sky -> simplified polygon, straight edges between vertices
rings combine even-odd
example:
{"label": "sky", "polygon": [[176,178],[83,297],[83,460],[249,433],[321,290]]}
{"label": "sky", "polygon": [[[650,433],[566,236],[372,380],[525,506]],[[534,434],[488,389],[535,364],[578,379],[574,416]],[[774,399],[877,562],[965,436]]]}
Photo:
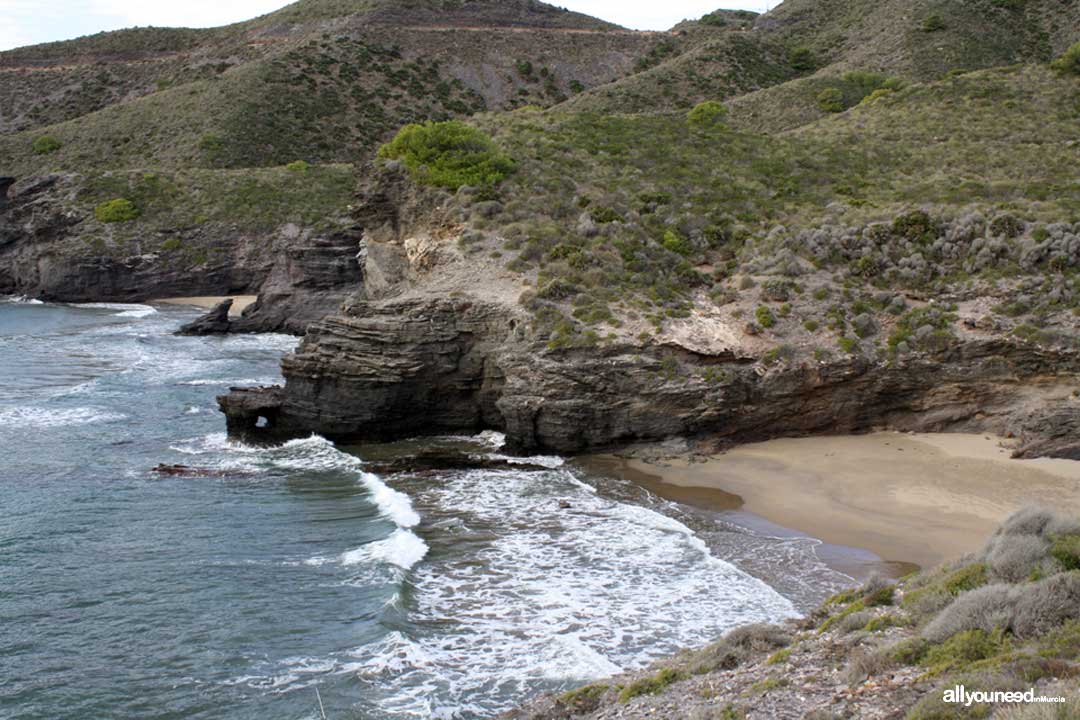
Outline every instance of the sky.
{"label": "sky", "polygon": [[[0,0],[0,50],[135,26],[166,26],[211,27],[248,19],[276,10],[290,3],[286,0]],[[633,0],[551,0],[551,4],[562,6],[636,29],[649,30],[665,30],[686,18],[696,18],[719,7],[760,11],[779,4],[778,0]]]}

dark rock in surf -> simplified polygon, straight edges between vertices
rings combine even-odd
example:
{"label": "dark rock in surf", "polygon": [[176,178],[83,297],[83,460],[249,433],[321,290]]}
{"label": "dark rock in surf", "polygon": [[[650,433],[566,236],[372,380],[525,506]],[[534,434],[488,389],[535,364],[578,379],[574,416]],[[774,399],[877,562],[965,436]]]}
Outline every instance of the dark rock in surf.
{"label": "dark rock in surf", "polygon": [[209,312],[195,320],[182,326],[175,334],[183,336],[200,336],[224,334],[228,333],[231,325],[230,312],[234,303],[233,299],[229,298],[215,305]]}
{"label": "dark rock in surf", "polygon": [[277,427],[279,414],[283,403],[281,386],[254,388],[230,388],[230,394],[217,397],[220,409],[226,414],[228,431],[230,435],[258,442],[271,442],[278,436]]}
{"label": "dark rock in surf", "polygon": [[195,478],[211,478],[232,477],[249,475],[250,473],[193,467],[181,464],[160,464],[151,470],[155,473],[163,476]]}

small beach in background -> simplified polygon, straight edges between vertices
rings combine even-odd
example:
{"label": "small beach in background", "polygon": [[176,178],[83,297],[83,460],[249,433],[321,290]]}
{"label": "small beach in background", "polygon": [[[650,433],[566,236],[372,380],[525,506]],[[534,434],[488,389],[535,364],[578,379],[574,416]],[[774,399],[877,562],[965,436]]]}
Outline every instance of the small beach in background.
{"label": "small beach in background", "polygon": [[201,296],[154,299],[150,304],[159,304],[196,307],[209,310],[225,300],[232,299],[233,304],[230,310],[230,316],[240,316],[245,309],[257,300],[257,295],[236,295],[234,296]]}
{"label": "small beach in background", "polygon": [[[784,439],[742,446],[705,460],[642,461],[599,456],[609,470],[641,484],[662,497],[731,515],[733,522],[750,525],[760,521],[807,534],[828,544],[822,548],[862,549],[879,556],[888,566],[929,566],[978,550],[1001,522],[1014,511],[1028,505],[1042,504],[1073,511],[1080,510],[1080,462],[1065,460],[1013,460],[1003,439],[981,434],[909,434],[886,432],[867,435]],[[829,563],[850,572],[842,551]]]}

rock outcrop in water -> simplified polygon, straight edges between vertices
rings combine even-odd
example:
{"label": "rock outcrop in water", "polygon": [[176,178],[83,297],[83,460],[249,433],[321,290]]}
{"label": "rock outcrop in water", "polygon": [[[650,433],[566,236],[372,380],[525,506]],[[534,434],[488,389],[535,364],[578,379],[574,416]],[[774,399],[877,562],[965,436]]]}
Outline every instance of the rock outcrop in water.
{"label": "rock outcrop in water", "polygon": [[231,298],[220,302],[204,315],[193,321],[182,326],[175,334],[194,336],[224,334],[228,332],[231,325],[230,312],[234,302]]}

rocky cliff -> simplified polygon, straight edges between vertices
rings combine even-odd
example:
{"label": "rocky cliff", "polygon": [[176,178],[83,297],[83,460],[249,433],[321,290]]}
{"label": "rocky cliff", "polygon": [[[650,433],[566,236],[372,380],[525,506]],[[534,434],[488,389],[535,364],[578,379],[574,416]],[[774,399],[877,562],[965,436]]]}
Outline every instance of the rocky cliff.
{"label": "rocky cliff", "polygon": [[[519,450],[570,453],[603,447],[683,436],[720,444],[760,440],[787,435],[861,432],[883,428],[918,431],[989,431],[1025,437],[1025,456],[1077,457],[1076,420],[1079,406],[1072,394],[1080,367],[1080,355],[974,335],[945,352],[917,356],[889,364],[857,358],[768,369],[750,359],[638,345],[617,345],[598,350],[551,351],[522,332],[528,321],[519,310],[477,300],[462,298],[358,303],[311,326],[299,351],[284,361],[285,389],[241,390],[219,399],[233,433],[289,438],[314,432],[342,440],[366,440],[436,433],[495,429],[506,433],[509,445]],[[259,417],[273,420],[261,430]]]}
{"label": "rocky cliff", "polygon": [[308,324],[335,310],[359,282],[359,235],[346,224],[320,228],[288,222],[275,226],[255,222],[246,227],[237,223],[167,224],[148,223],[134,229],[116,228],[99,221],[85,204],[78,201],[82,179],[68,175],[51,175],[18,182],[12,178],[0,179],[0,292],[62,302],[141,302],[158,298],[199,295],[258,294],[261,299],[230,325],[233,332],[287,332],[301,335]]}
{"label": "rocky cliff", "polygon": [[[373,172],[354,214],[360,239],[359,282],[340,310],[311,324],[298,351],[283,360],[284,388],[240,389],[218,399],[232,433],[258,439],[280,439],[318,433],[338,440],[368,440],[447,432],[502,431],[515,450],[569,453],[676,437],[692,437],[708,447],[788,435],[861,432],[877,429],[990,431],[1022,438],[1024,456],[1076,457],[1080,440],[1072,430],[1080,414],[1080,400],[1075,393],[1080,372],[1080,352],[1067,344],[1049,345],[1018,338],[983,314],[987,299],[968,299],[958,311],[955,331],[920,327],[920,337],[904,341],[905,352],[812,354],[763,335],[762,328],[736,320],[755,307],[756,296],[730,302],[725,315],[700,306],[653,337],[622,330],[595,344],[562,344],[531,308],[519,276],[460,241],[463,208],[486,210],[488,203],[463,192],[453,196],[414,185],[398,165]],[[885,313],[856,322],[883,334],[882,325],[903,323]],[[826,312],[830,303],[803,296],[802,313]],[[907,298],[898,294],[880,306],[906,306]],[[933,317],[934,308],[916,310],[920,317]]]}

